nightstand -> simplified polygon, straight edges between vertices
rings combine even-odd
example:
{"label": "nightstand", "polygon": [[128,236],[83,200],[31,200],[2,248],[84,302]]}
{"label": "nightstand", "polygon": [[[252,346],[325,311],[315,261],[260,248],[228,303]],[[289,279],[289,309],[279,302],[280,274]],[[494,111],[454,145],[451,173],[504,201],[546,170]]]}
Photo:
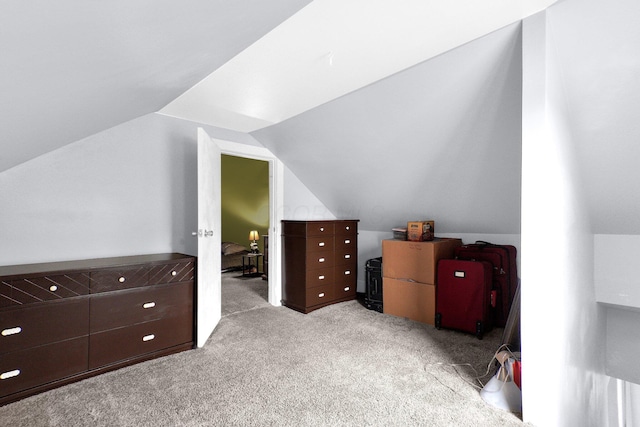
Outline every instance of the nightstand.
{"label": "nightstand", "polygon": [[263,273],[260,268],[260,260],[264,258],[262,253],[255,254],[251,253],[242,256],[242,277],[251,277],[259,276]]}

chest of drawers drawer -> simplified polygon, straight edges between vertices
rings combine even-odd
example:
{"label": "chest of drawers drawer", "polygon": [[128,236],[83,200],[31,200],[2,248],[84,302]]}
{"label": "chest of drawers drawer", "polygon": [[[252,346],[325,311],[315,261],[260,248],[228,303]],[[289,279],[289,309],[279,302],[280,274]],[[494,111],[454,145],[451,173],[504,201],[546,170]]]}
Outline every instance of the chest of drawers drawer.
{"label": "chest of drawers drawer", "polygon": [[148,280],[149,284],[155,284],[176,283],[180,282],[193,281],[195,277],[195,261],[188,261],[186,262],[177,262],[150,266]]}
{"label": "chest of drawers drawer", "polygon": [[77,338],[19,351],[0,356],[0,397],[2,397],[71,376],[87,370],[88,362],[88,336]]}
{"label": "chest of drawers drawer", "polygon": [[331,221],[319,221],[317,222],[309,222],[304,225],[304,233],[306,237],[333,236],[334,234],[334,223]]}
{"label": "chest of drawers drawer", "polygon": [[90,290],[91,294],[103,292],[115,291],[140,287],[148,285],[149,267],[141,265],[139,266],[130,266],[107,269],[103,269],[91,273],[90,278]]}
{"label": "chest of drawers drawer", "polygon": [[189,314],[184,314],[179,316],[147,322],[97,333],[90,335],[89,352],[89,369],[93,369],[163,349],[191,342],[193,338],[193,317]]}
{"label": "chest of drawers drawer", "polygon": [[193,282],[182,282],[184,283],[158,285],[112,293],[105,293],[92,296],[90,310],[90,332],[94,333],[159,319],[177,317],[189,315],[193,312],[194,288]]}
{"label": "chest of drawers drawer", "polygon": [[306,254],[306,266],[307,270],[310,270],[324,268],[330,268],[334,266],[335,260],[334,251],[320,251],[318,252],[312,252]]}
{"label": "chest of drawers drawer", "polygon": [[305,239],[306,243],[306,252],[309,253],[321,252],[334,251],[334,236],[323,236],[321,237],[312,237]]}
{"label": "chest of drawers drawer", "polygon": [[333,291],[335,299],[341,299],[346,298],[344,299],[354,298],[356,295],[356,283],[345,283],[335,282]]}
{"label": "chest of drawers drawer", "polygon": [[76,298],[37,305],[0,311],[0,356],[6,353],[82,336],[87,336],[89,329],[89,297]]}
{"label": "chest of drawers drawer", "polygon": [[343,220],[335,222],[335,236],[350,236],[356,239],[357,233],[357,221],[353,220]]}
{"label": "chest of drawers drawer", "polygon": [[15,279],[8,282],[11,287],[11,293],[10,298],[16,304],[22,305],[47,301],[53,301],[61,299],[85,295],[89,294],[89,275],[86,273],[71,273],[60,275],[50,275],[30,277]]}
{"label": "chest of drawers drawer", "polygon": [[310,288],[330,284],[334,282],[334,268],[332,267],[319,268],[321,269],[307,270],[306,273],[306,288]]}
{"label": "chest of drawers drawer", "polygon": [[306,305],[309,307],[317,306],[318,305],[323,304],[334,299],[334,284],[328,284],[322,286],[306,289]]}
{"label": "chest of drawers drawer", "polygon": [[61,299],[85,295],[89,294],[89,277],[88,273],[71,273],[60,275],[48,275],[11,279],[6,279],[0,280],[0,308],[15,306],[20,306],[47,301],[53,301]]}

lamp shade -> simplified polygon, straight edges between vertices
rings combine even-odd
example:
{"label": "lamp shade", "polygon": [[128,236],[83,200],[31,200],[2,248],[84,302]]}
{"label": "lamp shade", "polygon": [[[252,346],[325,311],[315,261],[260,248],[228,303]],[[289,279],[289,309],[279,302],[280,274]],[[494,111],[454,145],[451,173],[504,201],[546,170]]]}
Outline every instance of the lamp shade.
{"label": "lamp shade", "polygon": [[249,240],[254,241],[259,240],[259,235],[257,230],[251,230],[249,236]]}

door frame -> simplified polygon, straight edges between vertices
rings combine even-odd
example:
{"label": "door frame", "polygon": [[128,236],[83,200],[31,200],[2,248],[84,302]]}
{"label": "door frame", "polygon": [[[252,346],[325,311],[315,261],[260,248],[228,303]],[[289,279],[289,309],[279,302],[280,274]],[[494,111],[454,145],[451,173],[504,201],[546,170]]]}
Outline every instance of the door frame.
{"label": "door frame", "polygon": [[[282,306],[282,292],[281,244],[280,240],[282,215],[284,211],[284,167],[281,161],[266,148],[238,143],[230,141],[211,138],[214,143],[219,147],[221,154],[257,160],[267,161],[269,165],[269,229],[268,233],[269,239],[268,286],[268,302],[274,306]],[[222,274],[219,270],[216,274]]]}

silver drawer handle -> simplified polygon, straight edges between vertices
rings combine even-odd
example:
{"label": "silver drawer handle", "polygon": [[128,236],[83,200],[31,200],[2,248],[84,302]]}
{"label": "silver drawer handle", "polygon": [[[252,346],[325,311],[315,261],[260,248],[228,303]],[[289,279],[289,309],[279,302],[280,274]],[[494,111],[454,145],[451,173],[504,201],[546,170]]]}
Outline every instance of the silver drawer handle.
{"label": "silver drawer handle", "polygon": [[143,304],[142,308],[147,309],[155,307],[155,302],[150,302]]}
{"label": "silver drawer handle", "polygon": [[21,373],[19,369],[18,369],[6,372],[0,374],[0,380],[3,380],[18,376]]}
{"label": "silver drawer handle", "polygon": [[348,270],[344,272],[345,275],[349,275],[352,273]]}
{"label": "silver drawer handle", "polygon": [[123,276],[119,277],[118,281],[121,283],[124,283],[126,279],[124,278],[126,277]]}
{"label": "silver drawer handle", "polygon": [[320,263],[325,262],[325,258],[319,258],[319,262],[322,262]]}
{"label": "silver drawer handle", "polygon": [[58,287],[55,285],[52,285],[52,287],[51,285],[49,289],[52,293],[53,292],[57,291]]}
{"label": "silver drawer handle", "polygon": [[21,333],[22,330],[21,327],[14,327],[12,328],[8,328],[3,330],[1,333],[2,336],[8,336]]}
{"label": "silver drawer handle", "polygon": [[325,243],[323,242],[319,242],[318,246],[320,247],[324,247],[325,245]]}
{"label": "silver drawer handle", "polygon": [[347,239],[343,242],[346,244],[350,244],[351,243],[350,239]]}
{"label": "silver drawer handle", "polygon": [[325,293],[320,293],[318,296],[321,298],[325,296]]}
{"label": "silver drawer handle", "polygon": [[175,270],[171,272],[171,276],[176,276],[177,274],[177,273]]}
{"label": "silver drawer handle", "polygon": [[151,335],[147,335],[142,338],[142,339],[144,342],[152,340],[156,337],[155,336],[154,334],[149,334]]}
{"label": "silver drawer handle", "polygon": [[324,227],[321,227],[320,230],[322,232],[324,232]]}
{"label": "silver drawer handle", "polygon": [[350,259],[351,257],[351,255],[349,254],[347,254],[343,257],[346,259]]}
{"label": "silver drawer handle", "polygon": [[345,228],[347,231],[350,230],[350,226],[346,226]]}
{"label": "silver drawer handle", "polygon": [[344,291],[349,291],[350,289],[350,287],[346,287],[345,286]]}
{"label": "silver drawer handle", "polygon": [[324,280],[325,278],[325,276],[323,275],[321,275],[319,276],[318,277],[319,280]]}

